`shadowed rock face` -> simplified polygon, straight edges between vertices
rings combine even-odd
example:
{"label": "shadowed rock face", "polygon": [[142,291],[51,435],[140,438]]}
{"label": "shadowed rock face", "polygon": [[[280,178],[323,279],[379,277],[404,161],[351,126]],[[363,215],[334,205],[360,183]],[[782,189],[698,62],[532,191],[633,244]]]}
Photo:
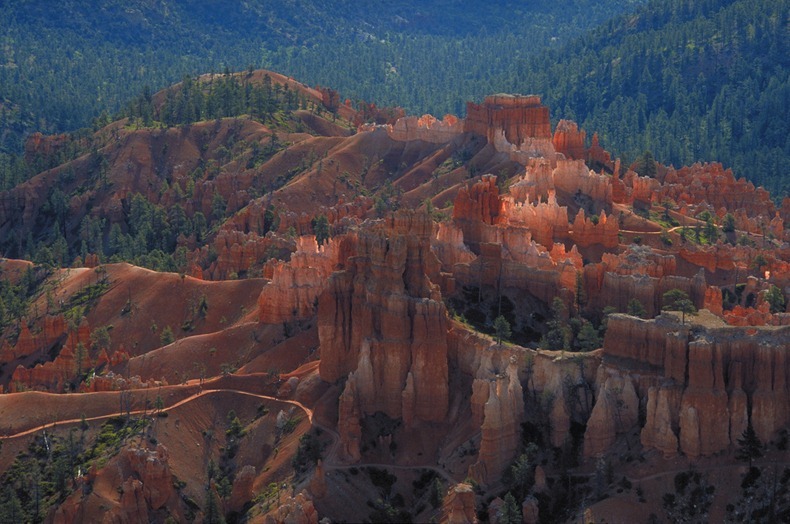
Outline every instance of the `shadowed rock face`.
{"label": "shadowed rock face", "polygon": [[482,436],[478,461],[470,467],[470,475],[483,484],[488,484],[499,479],[502,473],[509,465],[518,448],[520,437],[520,424],[523,420],[524,411],[523,390],[518,378],[518,369],[513,361],[504,373],[488,380],[475,379],[472,396],[473,412],[483,412],[481,430]]}
{"label": "shadowed rock face", "polygon": [[126,447],[120,455],[112,460],[111,466],[98,471],[92,470],[84,477],[80,478],[79,482],[89,484],[115,485],[119,488],[111,500],[84,490],[75,490],[51,515],[51,521],[60,524],[68,524],[101,518],[105,521],[122,522],[150,522],[156,511],[164,508],[177,518],[183,519],[179,505],[180,499],[174,484],[175,480],[169,462],[169,454],[167,448],[160,444],[154,449],[146,449],[138,447]]}

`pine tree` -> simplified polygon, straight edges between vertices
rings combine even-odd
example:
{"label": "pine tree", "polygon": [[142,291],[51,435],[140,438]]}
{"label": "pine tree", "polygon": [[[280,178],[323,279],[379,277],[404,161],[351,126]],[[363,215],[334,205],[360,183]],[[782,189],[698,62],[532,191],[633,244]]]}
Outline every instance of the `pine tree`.
{"label": "pine tree", "polygon": [[576,340],[579,351],[592,351],[601,347],[601,341],[598,332],[590,322],[585,321],[580,329]]}
{"label": "pine tree", "polygon": [[530,463],[528,455],[526,454],[521,454],[511,467],[511,472],[515,486],[519,491],[519,495],[523,498],[527,493],[534,483],[534,472],[533,467]]}
{"label": "pine tree", "polygon": [[587,303],[587,298],[584,279],[582,271],[577,271],[576,275],[575,288],[575,299],[577,311],[577,315],[580,314],[582,307]]}
{"label": "pine tree", "polygon": [[726,213],[723,219],[722,227],[722,231],[726,233],[730,233],[735,231],[735,217],[730,213]]}
{"label": "pine tree", "polygon": [[682,323],[685,323],[685,317],[687,314],[691,315],[696,314],[697,308],[689,298],[688,294],[679,289],[673,289],[666,292],[663,296],[664,310],[674,311],[678,311],[682,313]]}
{"label": "pine tree", "polygon": [[565,320],[567,313],[567,309],[562,301],[559,297],[555,297],[552,303],[552,319],[547,324],[548,330],[541,341],[541,345],[547,349],[552,350],[559,350],[568,349],[570,338],[570,329]]}
{"label": "pine tree", "polygon": [[634,298],[628,302],[626,311],[628,315],[629,315],[641,318],[645,318],[647,314],[645,309],[641,302],[638,299]]}
{"label": "pine tree", "polygon": [[168,324],[162,331],[160,336],[160,340],[163,346],[169,345],[174,342],[175,338],[171,327]]}
{"label": "pine tree", "polygon": [[86,355],[86,349],[82,342],[78,342],[75,349],[76,371],[77,376],[77,380],[80,380],[83,372],[83,361]]}
{"label": "pine tree", "polygon": [[738,438],[738,448],[735,455],[738,460],[748,461],[750,470],[752,468],[753,460],[762,457],[762,444],[753,427],[751,420],[749,420],[747,427],[740,438]]}
{"label": "pine tree", "polygon": [[507,339],[512,335],[510,323],[507,320],[503,315],[499,315],[494,322],[494,327],[497,343],[499,345],[501,345],[503,339]]}
{"label": "pine tree", "polygon": [[330,239],[330,229],[328,220],[325,214],[323,214],[314,219],[313,224],[313,228],[317,244],[321,246]]}
{"label": "pine tree", "polygon": [[225,519],[215,492],[212,488],[208,488],[204,522],[207,524],[225,524]]}
{"label": "pine tree", "polygon": [[4,499],[0,506],[0,522],[26,522],[26,516],[24,510],[15,490],[11,487],[7,485],[4,495]]}
{"label": "pine tree", "polygon": [[522,521],[521,513],[514,497],[509,491],[504,498],[504,502],[499,511],[499,519],[496,521],[500,524],[520,524]]}
{"label": "pine tree", "polygon": [[771,286],[765,295],[765,299],[770,306],[771,313],[780,313],[785,311],[786,304],[786,300],[780,288],[772,284]]}

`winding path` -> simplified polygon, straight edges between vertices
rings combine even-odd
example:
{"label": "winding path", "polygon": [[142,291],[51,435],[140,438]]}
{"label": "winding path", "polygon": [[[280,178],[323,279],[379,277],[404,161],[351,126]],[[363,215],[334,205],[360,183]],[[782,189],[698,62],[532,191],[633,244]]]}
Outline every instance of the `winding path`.
{"label": "winding path", "polygon": [[[348,464],[340,462],[336,452],[340,442],[340,436],[335,429],[323,425],[314,420],[314,411],[298,401],[283,399],[274,396],[258,394],[236,389],[206,389],[176,402],[158,411],[168,412],[186,404],[208,395],[220,393],[231,393],[293,405],[304,411],[311,425],[325,432],[331,436],[333,441],[322,461],[325,471],[336,470],[346,470],[354,468],[374,467],[395,470],[429,470],[434,472],[450,483],[456,482],[446,471],[436,466],[426,465],[416,465],[412,466],[380,463],[360,463]],[[146,409],[138,409],[127,412],[123,411],[90,417],[63,419],[43,424],[11,434],[0,436],[0,441],[22,438],[59,425],[64,425],[103,420],[126,415],[145,415],[154,413],[158,410]]]}
{"label": "winding path", "polygon": [[[0,440],[10,440],[27,436],[49,428],[53,428],[59,425],[65,425],[93,421],[109,419],[114,417],[128,415],[140,415],[151,414],[158,410],[146,409],[138,409],[128,412],[122,411],[108,414],[89,417],[58,420],[37,426],[8,435],[0,436]],[[162,412],[167,412],[204,396],[216,393],[225,393],[229,392],[293,405],[303,410],[312,425],[313,419],[313,411],[297,401],[282,399],[273,396],[257,394],[235,389],[207,389],[178,401],[171,405],[161,409]]]}

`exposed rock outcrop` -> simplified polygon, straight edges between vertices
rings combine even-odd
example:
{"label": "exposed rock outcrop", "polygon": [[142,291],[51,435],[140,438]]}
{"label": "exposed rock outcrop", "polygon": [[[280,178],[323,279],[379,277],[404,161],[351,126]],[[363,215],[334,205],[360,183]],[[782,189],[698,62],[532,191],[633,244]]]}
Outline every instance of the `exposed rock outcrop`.
{"label": "exposed rock outcrop", "polygon": [[447,413],[449,396],[446,333],[446,313],[438,287],[431,280],[439,278],[439,261],[430,249],[430,240],[433,236],[432,223],[427,215],[399,211],[377,227],[359,232],[358,254],[347,261],[348,269],[334,273],[319,300],[319,337],[321,344],[320,374],[324,381],[334,382],[354,371],[357,404],[362,416],[380,411],[393,418],[400,418],[405,414],[414,421],[442,421]]}
{"label": "exposed rock outcrop", "polygon": [[84,489],[75,491],[51,515],[52,522],[59,524],[68,524],[83,521],[88,515],[101,515],[105,522],[150,522],[155,513],[161,510],[179,520],[183,520],[180,498],[175,488],[174,478],[170,469],[168,450],[160,444],[153,450],[130,446],[125,448],[120,456],[113,459],[114,466],[91,472],[79,481],[83,483],[102,484],[102,493],[111,493],[116,495],[109,499],[105,496],[99,496],[94,490]]}
{"label": "exposed rock outcrop", "polygon": [[[769,328],[761,331],[732,327],[705,328],[695,325],[693,329],[663,315],[649,322],[622,315],[615,315],[610,318],[604,348],[604,358],[616,362],[622,359],[633,369],[640,369],[640,396],[646,396],[646,422],[640,435],[644,447],[658,449],[669,457],[679,451],[690,457],[708,456],[725,450],[739,439],[749,415],[760,439],[766,443],[789,421],[787,378],[790,371],[784,350],[790,343],[790,328]],[[751,414],[747,413],[747,405],[751,405]]]}
{"label": "exposed rock outcrop", "polygon": [[353,372],[349,374],[344,390],[339,399],[338,414],[338,432],[341,444],[340,453],[343,460],[352,463],[358,462],[361,457],[360,446],[361,445],[362,433],[360,422],[361,413],[359,407],[357,389],[357,383],[355,374]]}
{"label": "exposed rock outcrop", "polygon": [[680,406],[682,395],[682,386],[670,386],[650,387],[647,394],[646,422],[640,434],[640,440],[646,448],[661,451],[667,458],[675,456],[678,451],[678,439]]}
{"label": "exposed rock outcrop", "polygon": [[694,165],[677,169],[670,168],[664,178],[662,186],[654,188],[655,194],[654,201],[660,202],[667,198],[677,203],[694,204],[705,203],[715,209],[744,210],[748,216],[762,215],[770,221],[775,215],[776,209],[767,191],[762,188],[757,188],[744,178],[736,179],[731,169],[724,169],[721,163],[695,163]]}
{"label": "exposed rock outcrop", "polygon": [[524,164],[532,157],[554,158],[554,152],[548,108],[542,105],[538,96],[532,95],[500,95],[487,96],[482,104],[468,103],[464,131],[478,134],[487,138],[497,151],[509,154],[512,159]]}
{"label": "exposed rock outcrop", "polygon": [[44,323],[45,329],[37,335],[32,335],[24,321],[17,347],[22,343],[22,348],[12,352],[22,354],[27,351],[48,351],[62,341],[63,345],[56,357],[51,361],[28,368],[20,365],[14,370],[9,387],[11,393],[20,389],[40,389],[55,392],[62,392],[68,383],[76,379],[78,374],[91,368],[97,361],[89,354],[90,342],[90,328],[85,318],[75,330],[67,330],[63,316],[53,317],[47,316]]}
{"label": "exposed rock outcrop", "polygon": [[48,315],[44,317],[43,326],[40,333],[33,334],[30,329],[26,320],[22,320],[16,344],[10,345],[6,339],[0,347],[0,363],[5,363],[10,362],[18,358],[32,355],[36,352],[46,352],[53,346],[64,339],[67,331],[65,318],[61,315]]}
{"label": "exposed rock outcrop", "polygon": [[603,454],[615,443],[617,435],[631,430],[638,423],[638,415],[639,401],[631,378],[625,373],[621,374],[619,370],[602,365],[599,369],[599,374],[604,376],[598,379],[599,388],[596,396],[597,400],[587,423],[584,441],[584,456],[591,457]]}
{"label": "exposed rock outcrop", "polygon": [[523,391],[518,376],[518,370],[514,359],[508,366],[504,373],[488,381],[475,379],[472,398],[473,412],[479,412],[481,402],[483,414],[481,430],[482,438],[477,462],[470,467],[470,475],[482,484],[488,484],[500,478],[502,473],[509,465],[518,448],[520,437],[520,425],[523,420],[524,412]]}
{"label": "exposed rock outcrop", "polygon": [[444,524],[476,524],[478,521],[475,509],[475,495],[471,484],[462,483],[455,485],[449,489],[443,500],[440,522]]}
{"label": "exposed rock outcrop", "polygon": [[315,312],[319,296],[324,289],[331,273],[336,269],[344,251],[341,245],[348,239],[344,238],[331,239],[319,248],[314,236],[302,236],[297,241],[297,250],[291,254],[290,262],[275,261],[267,266],[265,273],[271,273],[271,282],[263,288],[258,301],[261,322],[273,324],[311,317]]}
{"label": "exposed rock outcrop", "polygon": [[292,497],[290,496],[286,499],[274,510],[266,515],[264,522],[267,524],[318,524],[318,514],[311,499],[303,493],[299,493]]}
{"label": "exposed rock outcrop", "polygon": [[503,212],[504,203],[499,194],[499,190],[496,184],[497,178],[492,175],[484,175],[480,180],[471,185],[462,187],[459,191],[454,202],[453,211],[454,223],[460,227],[463,232],[464,241],[471,246],[472,251],[477,252],[479,243],[490,240],[490,233],[486,232],[488,226],[503,222],[504,217]]}
{"label": "exposed rock outcrop", "polygon": [[618,236],[619,228],[617,221],[608,218],[605,212],[601,212],[601,214],[597,221],[587,218],[583,210],[580,209],[573,223],[571,237],[575,244],[584,247],[596,244],[599,244],[607,248],[614,248],[619,244],[619,240]]}
{"label": "exposed rock outcrop", "polygon": [[359,131],[372,131],[379,127],[383,127],[391,139],[402,142],[421,141],[440,144],[449,142],[464,132],[464,121],[452,115],[445,115],[441,121],[430,115],[423,115],[422,117],[408,116],[397,119],[394,124],[385,124],[381,126],[367,124],[360,126]]}
{"label": "exposed rock outcrop", "polygon": [[553,138],[553,144],[556,151],[571,159],[584,159],[586,155],[585,141],[586,137],[586,133],[578,128],[578,125],[574,122],[569,120],[561,119],[556,126]]}

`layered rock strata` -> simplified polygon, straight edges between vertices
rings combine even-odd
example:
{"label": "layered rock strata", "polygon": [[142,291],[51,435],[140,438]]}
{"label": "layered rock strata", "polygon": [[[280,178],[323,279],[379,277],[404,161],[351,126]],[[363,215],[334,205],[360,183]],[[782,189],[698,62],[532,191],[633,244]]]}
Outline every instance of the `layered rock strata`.
{"label": "layered rock strata", "polygon": [[[439,278],[439,261],[430,249],[430,240],[433,235],[433,223],[427,215],[400,211],[376,227],[359,232],[357,254],[346,261],[348,269],[334,273],[319,300],[318,328],[321,347],[320,376],[326,382],[335,382],[352,373],[342,397],[354,400],[361,417],[380,411],[392,418],[403,418],[407,422],[444,420],[448,407],[448,368],[446,334],[446,313],[438,286],[431,281]],[[355,407],[349,406],[343,413],[353,417]]]}
{"label": "layered rock strata", "polygon": [[538,96],[532,95],[511,95],[502,94],[485,97],[483,104],[467,103],[467,117],[464,124],[464,131],[474,133],[486,137],[498,152],[506,153],[515,161],[525,163],[532,157],[554,158],[554,152],[548,108],[542,105]]}
{"label": "layered rock strata", "polygon": [[754,331],[733,327],[705,328],[680,324],[674,317],[661,316],[651,321],[644,321],[623,315],[615,315],[610,318],[604,348],[604,360],[612,364],[639,370],[638,394],[646,403],[646,422],[640,433],[643,445],[671,456],[681,452],[690,457],[709,456],[736,444],[749,417],[760,439],[764,442],[771,441],[790,419],[787,380],[790,370],[784,350],[790,346],[790,328],[769,328]]}
{"label": "layered rock strata", "polygon": [[331,239],[324,245],[318,246],[314,236],[302,236],[297,241],[297,250],[292,254],[289,262],[275,261],[265,267],[265,275],[271,279],[270,283],[263,288],[258,301],[261,322],[272,324],[307,318],[315,314],[318,297],[324,289],[329,277],[339,264],[346,244],[353,242],[353,238],[346,237]]}

